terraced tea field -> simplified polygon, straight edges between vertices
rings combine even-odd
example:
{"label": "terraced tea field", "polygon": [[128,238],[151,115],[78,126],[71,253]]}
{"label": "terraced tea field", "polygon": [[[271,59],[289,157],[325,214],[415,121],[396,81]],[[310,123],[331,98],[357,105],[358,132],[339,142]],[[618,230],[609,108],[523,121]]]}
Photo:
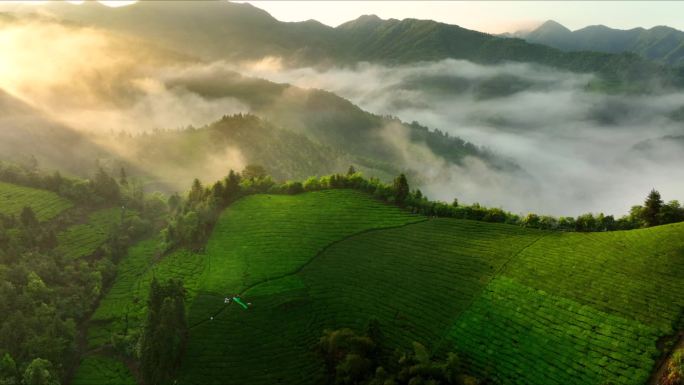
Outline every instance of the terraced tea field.
{"label": "terraced tea field", "polygon": [[31,207],[40,221],[46,221],[55,217],[63,211],[73,206],[71,202],[50,191],[21,186],[0,182],[0,212],[1,214],[18,216],[24,207]]}
{"label": "terraced tea field", "polygon": [[[139,318],[151,275],[182,277],[190,291],[190,338],[177,383],[182,384],[309,384],[322,380],[324,367],[311,349],[325,328],[351,327],[361,330],[371,317],[378,318],[387,348],[409,348],[414,340],[422,343],[436,354],[455,350],[479,377],[493,377],[502,384],[644,384],[660,353],[655,346],[659,338],[670,333],[684,311],[684,223],[642,230],[605,233],[555,233],[499,224],[451,219],[429,219],[412,215],[351,190],[333,190],[289,196],[255,195],[238,201],[222,214],[203,254],[177,253],[155,262],[153,243],[141,243],[122,263],[117,281],[92,320],[108,327],[90,336],[94,346],[101,345],[112,328],[121,327],[121,317]],[[252,306],[247,310],[222,299],[238,293]]]}
{"label": "terraced tea field", "polygon": [[[253,300],[254,307],[248,311],[238,311],[237,305],[226,307],[223,302],[224,297],[238,293],[249,293],[249,289],[278,286],[279,278],[291,276],[311,262],[315,256],[330,244],[355,234],[373,229],[401,226],[424,219],[377,201],[365,194],[350,190],[329,190],[292,196],[276,195],[250,196],[235,203],[223,213],[206,248],[207,266],[201,280],[200,294],[191,307],[190,324],[194,326],[183,365],[182,381],[206,384],[244,383],[257,384],[256,379],[272,384],[277,383],[278,376],[301,382],[307,382],[321,373],[318,363],[312,360],[310,346],[303,348],[301,343],[293,344],[292,340],[300,336],[308,336],[306,303],[298,303],[297,283],[286,284],[293,292],[284,299],[280,296],[264,296],[264,301]],[[271,352],[269,360],[258,355],[264,349]],[[288,323],[291,316],[298,321],[295,326]],[[312,338],[318,338],[317,332],[313,331]],[[278,365],[272,363],[277,359]]]}
{"label": "terraced tea field", "polygon": [[151,282],[154,276],[161,281],[170,278],[178,278],[184,280],[184,285],[188,293],[186,304],[190,306],[199,286],[199,278],[202,272],[204,260],[203,256],[182,250],[178,251],[158,260],[158,239],[152,238],[139,243],[129,249],[127,256],[118,264],[116,280],[107,294],[101,301],[91,319],[91,324],[88,330],[88,346],[92,348],[110,344],[112,332],[123,333],[130,328],[136,327],[144,320],[146,312],[145,308]]}
{"label": "terraced tea field", "polygon": [[[106,241],[112,227],[121,222],[122,218],[122,209],[117,207],[99,210],[89,215],[88,219],[85,223],[72,226],[57,235],[59,245],[57,251],[70,258],[78,258],[88,256],[92,254]],[[130,211],[126,213],[130,214]]]}
{"label": "terraced tea field", "polygon": [[684,310],[684,223],[633,231],[600,233],[551,233],[526,249],[506,266],[501,276],[494,281],[458,321],[450,333],[450,338],[460,351],[472,358],[472,364],[489,373],[498,373],[503,383],[547,384],[591,383],[644,384],[648,378],[658,354],[656,343],[659,337],[672,333]]}

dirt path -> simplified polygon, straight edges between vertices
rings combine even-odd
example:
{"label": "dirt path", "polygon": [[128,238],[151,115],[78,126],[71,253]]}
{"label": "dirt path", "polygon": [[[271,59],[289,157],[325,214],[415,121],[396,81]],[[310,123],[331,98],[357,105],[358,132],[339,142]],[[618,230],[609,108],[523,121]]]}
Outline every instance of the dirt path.
{"label": "dirt path", "polygon": [[663,355],[654,368],[657,368],[652,374],[648,382],[648,385],[659,385],[659,381],[664,375],[666,371],[669,360],[673,352],[674,352],[678,349],[684,349],[684,331],[680,331],[673,339],[677,340],[672,349],[664,353]]}

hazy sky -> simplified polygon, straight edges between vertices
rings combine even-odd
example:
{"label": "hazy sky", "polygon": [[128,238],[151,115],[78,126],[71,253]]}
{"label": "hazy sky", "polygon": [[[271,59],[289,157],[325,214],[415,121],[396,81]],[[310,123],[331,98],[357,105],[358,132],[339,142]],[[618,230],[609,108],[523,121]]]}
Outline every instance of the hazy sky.
{"label": "hazy sky", "polygon": [[603,2],[585,1],[562,2],[558,1],[542,2],[538,1],[377,1],[248,1],[254,5],[265,10],[278,19],[284,21],[298,21],[314,19],[329,25],[335,26],[364,14],[376,14],[383,18],[410,18],[431,19],[485,32],[500,33],[533,27],[549,19],[555,20],[571,29],[578,29],[588,25],[602,24],[610,27],[624,29],[665,25],[684,30],[684,2],[670,1],[607,1]]}

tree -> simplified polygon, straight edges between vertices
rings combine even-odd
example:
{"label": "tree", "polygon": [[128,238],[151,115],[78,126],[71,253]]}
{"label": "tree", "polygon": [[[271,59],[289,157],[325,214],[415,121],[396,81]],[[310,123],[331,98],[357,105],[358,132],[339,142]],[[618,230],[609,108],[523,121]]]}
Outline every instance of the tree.
{"label": "tree", "polygon": [[127,186],[128,184],[127,175],[125,170],[124,167],[121,167],[120,170],[120,174],[119,183],[124,186]]}
{"label": "tree", "polygon": [[146,383],[150,385],[158,385],[170,383],[187,337],[187,323],[185,317],[185,291],[181,281],[173,279],[168,280],[165,284],[159,284],[155,277],[151,283],[148,301],[148,312],[146,321],[143,328],[140,345],[140,366],[142,375]]}
{"label": "tree", "polygon": [[247,165],[242,172],[242,178],[251,180],[263,178],[267,176],[267,172],[265,168],[259,165]]}
{"label": "tree", "polygon": [[7,352],[0,359],[0,385],[18,385],[19,381],[17,377],[17,369],[16,364],[12,357]]}
{"label": "tree", "polygon": [[662,206],[660,213],[660,220],[661,224],[675,223],[684,221],[684,209],[678,201],[674,200],[669,202]]}
{"label": "tree", "polygon": [[359,336],[353,330],[346,328],[336,330],[325,330],[317,345],[317,350],[320,356],[325,360],[329,376],[334,377],[336,384],[354,384],[358,383],[365,377],[372,374],[372,361],[369,357],[376,348],[374,343],[368,336]]}
{"label": "tree", "polygon": [[409,187],[406,176],[402,172],[394,181],[393,187],[395,195],[395,202],[400,205],[403,205],[407,198],[409,193]]}
{"label": "tree", "polygon": [[24,373],[23,378],[23,385],[59,385],[59,381],[52,372],[53,368],[51,363],[47,360],[39,358],[36,358],[29,364]]}
{"label": "tree", "polygon": [[188,202],[192,205],[193,205],[201,201],[203,196],[204,190],[202,183],[198,180],[200,179],[195,178],[192,184],[191,190],[190,191],[188,195]]}
{"label": "tree", "polygon": [[240,175],[232,170],[231,169],[228,175],[224,181],[225,186],[224,189],[224,201],[227,205],[232,202],[238,198],[240,190]]}
{"label": "tree", "polygon": [[38,221],[36,216],[32,208],[28,206],[25,206],[22,210],[20,215],[20,219],[23,226],[28,227],[26,228],[37,226],[39,222]]}
{"label": "tree", "polygon": [[347,172],[347,176],[349,176],[353,175],[357,172],[353,165],[350,165]]}
{"label": "tree", "polygon": [[111,202],[118,202],[121,195],[119,186],[115,179],[110,176],[104,169],[100,167],[97,172],[93,181],[92,182],[92,187],[94,192],[100,197]]}
{"label": "tree", "polygon": [[653,188],[649,194],[644,203],[644,208],[642,212],[643,219],[647,226],[655,226],[660,224],[660,214],[663,204],[663,202],[660,193]]}

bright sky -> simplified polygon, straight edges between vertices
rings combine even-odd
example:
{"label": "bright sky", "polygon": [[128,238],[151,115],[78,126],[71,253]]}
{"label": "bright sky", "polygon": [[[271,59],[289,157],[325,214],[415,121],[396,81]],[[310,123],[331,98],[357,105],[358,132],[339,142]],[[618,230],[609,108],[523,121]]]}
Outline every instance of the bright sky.
{"label": "bright sky", "polygon": [[552,19],[574,30],[590,25],[601,24],[614,28],[627,29],[641,26],[646,28],[664,24],[684,31],[684,2],[672,1],[565,1],[495,1],[491,2],[479,1],[307,1],[247,1],[255,6],[264,9],[281,21],[299,21],[314,19],[328,25],[335,26],[365,14],[376,14],[382,18],[408,18],[431,19],[468,28],[491,33],[510,32],[536,26],[547,20]]}

